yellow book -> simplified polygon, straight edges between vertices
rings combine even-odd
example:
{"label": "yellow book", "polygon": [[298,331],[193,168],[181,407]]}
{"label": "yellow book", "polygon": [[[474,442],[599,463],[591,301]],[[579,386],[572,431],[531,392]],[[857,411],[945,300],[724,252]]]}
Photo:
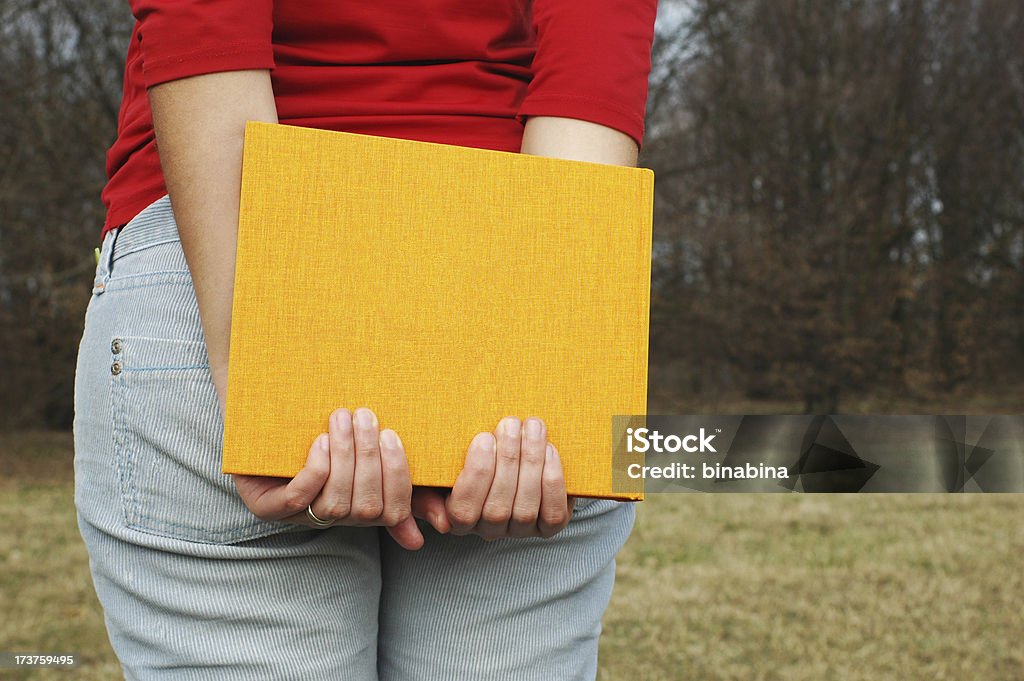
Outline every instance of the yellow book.
{"label": "yellow book", "polygon": [[351,133],[251,122],[246,127],[222,472],[292,477],[302,468],[313,439],[328,428],[328,416],[337,407],[373,409],[383,428],[396,430],[404,443],[414,485],[452,487],[462,467],[468,445],[479,431],[493,431],[503,416],[542,417],[563,462],[569,495],[642,499],[642,484],[612,481],[613,416],[646,412],[653,177],[649,170]]}

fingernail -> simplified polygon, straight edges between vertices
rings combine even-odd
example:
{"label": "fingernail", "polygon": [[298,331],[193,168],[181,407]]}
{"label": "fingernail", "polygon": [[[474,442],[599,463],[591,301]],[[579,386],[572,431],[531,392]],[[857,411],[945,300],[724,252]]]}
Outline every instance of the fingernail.
{"label": "fingernail", "polygon": [[519,436],[518,420],[513,417],[506,417],[500,421],[498,428],[499,434],[509,437],[515,438]]}
{"label": "fingernail", "polygon": [[539,419],[531,418],[526,421],[525,433],[527,438],[533,440],[540,439],[541,435],[541,424]]}
{"label": "fingernail", "polygon": [[332,413],[332,417],[336,428],[341,429],[345,424],[345,419],[348,418],[351,422],[351,415],[346,411],[348,410],[339,409]]}
{"label": "fingernail", "polygon": [[557,461],[556,453],[554,447],[549,443],[546,448],[546,456],[548,461],[553,462]]}
{"label": "fingernail", "polygon": [[397,433],[392,430],[388,429],[381,432],[380,437],[381,444],[392,449],[400,448],[402,445]]}
{"label": "fingernail", "polygon": [[474,439],[473,446],[479,449],[487,450],[492,452],[496,452],[496,441],[491,433],[482,432],[477,434]]}
{"label": "fingernail", "polygon": [[356,411],[355,418],[357,423],[360,427],[367,428],[377,427],[377,420],[373,412],[366,408],[360,408]]}
{"label": "fingernail", "polygon": [[322,451],[329,452],[329,435],[325,434],[322,434],[318,436],[316,443],[316,447]]}

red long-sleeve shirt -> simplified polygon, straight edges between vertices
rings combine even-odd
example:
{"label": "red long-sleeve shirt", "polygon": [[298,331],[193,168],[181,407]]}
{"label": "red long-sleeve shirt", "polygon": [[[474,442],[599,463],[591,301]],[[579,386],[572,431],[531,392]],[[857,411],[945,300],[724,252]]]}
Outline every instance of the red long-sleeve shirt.
{"label": "red long-sleeve shirt", "polygon": [[136,21],[128,50],[117,138],[107,154],[108,182],[101,194],[108,213],[101,235],[124,223],[165,193],[146,89],[163,82],[205,73],[246,69],[270,69],[279,121],[285,124],[518,152],[527,116],[544,115],[583,119],[620,130],[641,144],[657,0],[531,0],[495,0],[401,0],[341,2],[334,0],[129,0]]}

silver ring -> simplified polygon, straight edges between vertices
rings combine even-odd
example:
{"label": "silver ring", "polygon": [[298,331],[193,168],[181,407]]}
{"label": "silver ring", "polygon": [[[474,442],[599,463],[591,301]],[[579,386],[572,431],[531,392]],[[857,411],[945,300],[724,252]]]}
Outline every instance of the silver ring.
{"label": "silver ring", "polygon": [[308,504],[306,514],[309,520],[317,526],[323,528],[332,526],[334,522],[333,520],[324,520],[316,516],[316,515],[312,510],[311,505]]}

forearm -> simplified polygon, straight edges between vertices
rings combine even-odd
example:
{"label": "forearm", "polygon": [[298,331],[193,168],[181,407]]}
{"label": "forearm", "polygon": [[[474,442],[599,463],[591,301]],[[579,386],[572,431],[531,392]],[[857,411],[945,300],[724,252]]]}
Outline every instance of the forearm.
{"label": "forearm", "polygon": [[223,410],[225,405],[241,174],[241,164],[245,122],[249,120],[277,122],[276,107],[268,70],[252,70],[211,73],[162,83],[151,88],[149,95],[161,163],[184,253],[191,273],[207,347],[212,378]]}
{"label": "forearm", "polygon": [[587,121],[577,119],[547,116],[533,116],[526,120],[520,153],[616,165],[635,166],[637,161],[638,147],[631,137],[615,129]]}

